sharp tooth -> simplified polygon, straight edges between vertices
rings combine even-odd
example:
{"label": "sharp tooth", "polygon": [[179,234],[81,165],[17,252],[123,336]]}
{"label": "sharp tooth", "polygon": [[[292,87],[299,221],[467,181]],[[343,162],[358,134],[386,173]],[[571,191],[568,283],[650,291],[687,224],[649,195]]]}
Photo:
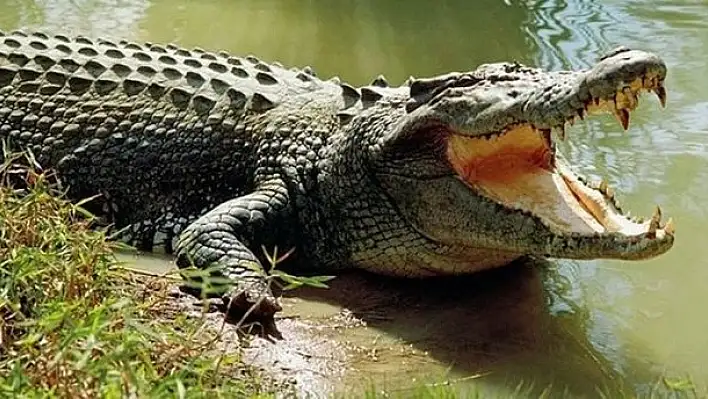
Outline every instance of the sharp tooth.
{"label": "sharp tooth", "polygon": [[613,109],[616,117],[622,126],[625,131],[628,129],[629,125],[630,116],[628,111],[625,109],[618,109],[616,103]]}
{"label": "sharp tooth", "polygon": [[647,233],[651,236],[655,236],[657,229],[659,229],[660,225],[661,217],[661,211],[658,205],[650,221]]}
{"label": "sharp tooth", "polygon": [[623,129],[626,130],[628,129],[629,125],[630,118],[630,114],[629,111],[625,110],[622,110],[623,121]]}
{"label": "sharp tooth", "polygon": [[662,86],[658,86],[652,89],[659,99],[662,108],[666,107],[667,96],[666,89]]}
{"label": "sharp tooth", "polygon": [[539,131],[541,134],[547,147],[550,148],[552,147],[551,133],[551,129],[540,129]]}
{"label": "sharp tooth", "polygon": [[638,104],[636,95],[635,95],[629,87],[625,87],[622,91],[624,95],[625,99],[625,100],[628,104],[629,109],[635,109]]}
{"label": "sharp tooth", "polygon": [[607,180],[603,179],[600,183],[598,188],[600,192],[601,192],[604,194],[606,193],[608,188],[608,184]]}
{"label": "sharp tooth", "polygon": [[647,232],[647,234],[650,238],[654,238],[656,236],[656,232],[659,227],[658,228],[658,224],[654,224],[653,219],[652,220],[649,225]]}
{"label": "sharp tooth", "polygon": [[664,231],[668,234],[672,234],[671,235],[675,234],[675,226],[673,221],[671,217],[666,223],[664,227]]}
{"label": "sharp tooth", "polygon": [[614,190],[610,187],[608,186],[605,193],[606,197],[611,200],[614,200],[615,194]]}
{"label": "sharp tooth", "polygon": [[564,124],[556,127],[555,130],[556,133],[561,140],[564,141],[566,137]]}
{"label": "sharp tooth", "polygon": [[615,105],[615,108],[619,108],[617,109],[623,108],[627,106],[626,102],[627,102],[624,94],[622,90],[620,90],[615,93],[614,101]]}

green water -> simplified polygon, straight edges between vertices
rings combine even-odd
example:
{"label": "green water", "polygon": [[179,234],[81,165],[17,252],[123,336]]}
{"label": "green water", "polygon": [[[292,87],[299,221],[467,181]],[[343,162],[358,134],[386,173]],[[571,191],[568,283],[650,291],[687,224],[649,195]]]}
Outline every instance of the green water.
{"label": "green water", "polygon": [[[654,260],[636,263],[552,261],[550,276],[504,276],[498,290],[445,301],[438,296],[425,311],[409,315],[421,322],[398,325],[394,321],[369,324],[386,339],[416,345],[428,352],[412,361],[389,356],[357,366],[360,377],[401,387],[411,378],[439,372],[458,378],[492,370],[493,376],[475,381],[497,390],[513,389],[521,380],[548,384],[591,396],[598,385],[645,394],[663,377],[691,376],[700,387],[708,384],[708,259],[708,211],[708,139],[708,2],[701,0],[648,1],[593,0],[505,1],[481,0],[413,1],[357,0],[250,0],[132,0],[0,0],[0,29],[35,28],[58,32],[175,43],[257,56],[295,66],[312,65],[321,77],[336,75],[355,84],[365,84],[381,73],[397,84],[410,75],[421,76],[472,68],[482,62],[513,60],[549,68],[585,67],[613,46],[622,45],[658,52],[668,64],[669,108],[661,111],[655,99],[647,99],[633,115],[630,131],[624,134],[612,118],[596,118],[572,129],[563,150],[588,176],[605,176],[620,193],[620,200],[635,213],[649,215],[656,203],[677,222],[677,242],[671,253]],[[470,311],[447,312],[451,303],[469,305]]]}

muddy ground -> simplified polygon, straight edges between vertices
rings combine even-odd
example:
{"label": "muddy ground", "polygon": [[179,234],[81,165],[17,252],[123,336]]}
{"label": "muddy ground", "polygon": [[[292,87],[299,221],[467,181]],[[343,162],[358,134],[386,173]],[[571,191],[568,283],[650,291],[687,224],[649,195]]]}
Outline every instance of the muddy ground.
{"label": "muddy ground", "polygon": [[[611,368],[586,340],[582,326],[567,323],[549,311],[550,303],[557,300],[545,286],[548,262],[527,261],[468,277],[418,280],[399,280],[358,272],[341,275],[328,283],[329,289],[303,288],[286,292],[281,299],[284,310],[278,315],[277,326],[285,339],[273,341],[253,337],[244,353],[246,362],[262,369],[278,380],[292,385],[299,397],[328,397],[335,393],[351,394],[373,388],[402,393],[422,384],[453,384],[463,391],[467,389],[509,392],[522,383],[530,381],[536,386],[560,385],[573,389],[606,381]],[[224,327],[224,344],[235,345],[238,341],[234,326],[227,323]],[[215,312],[208,316],[214,328],[222,328],[222,314]],[[186,307],[194,306],[191,297],[182,297]]]}

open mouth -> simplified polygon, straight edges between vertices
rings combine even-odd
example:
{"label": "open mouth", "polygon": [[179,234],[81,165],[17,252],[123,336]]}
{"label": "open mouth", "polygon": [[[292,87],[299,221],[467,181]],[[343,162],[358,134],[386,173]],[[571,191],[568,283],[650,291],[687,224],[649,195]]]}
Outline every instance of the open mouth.
{"label": "open mouth", "polygon": [[644,91],[654,91],[664,107],[667,95],[659,78],[644,77],[635,80],[608,98],[593,98],[588,101],[561,125],[550,129],[538,128],[531,123],[514,124],[497,133],[472,137],[457,133],[450,134],[447,146],[448,159],[458,175],[474,190],[506,207],[531,213],[558,235],[579,234],[583,236],[601,236],[613,234],[629,241],[642,239],[659,240],[673,238],[675,228],[671,218],[663,224],[660,208],[647,220],[629,217],[621,209],[615,200],[613,190],[605,181],[593,184],[576,175],[556,154],[555,144],[552,138],[552,129],[561,140],[565,138],[565,123],[571,124],[589,114],[608,112],[615,115],[625,131],[629,124],[630,112],[638,106],[638,94]]}

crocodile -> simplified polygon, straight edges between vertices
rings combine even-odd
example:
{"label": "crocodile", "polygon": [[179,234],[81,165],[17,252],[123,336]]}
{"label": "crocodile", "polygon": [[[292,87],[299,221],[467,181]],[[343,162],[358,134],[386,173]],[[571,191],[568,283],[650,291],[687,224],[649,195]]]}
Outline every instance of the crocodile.
{"label": "crocodile", "polygon": [[647,220],[631,217],[621,209],[606,181],[592,182],[577,174],[557,148],[569,125],[590,115],[611,113],[627,131],[630,112],[637,107],[640,94],[654,92],[665,107],[667,67],[654,53],[620,47],[604,55],[591,67],[581,70],[549,71],[513,62],[488,63],[466,72],[454,72],[426,78],[411,78],[399,86],[390,86],[382,75],[366,86],[356,87],[337,78],[319,79],[310,67],[290,69],[249,56],[157,44],[21,31],[0,33],[0,138],[10,150],[29,150],[38,166],[56,172],[72,201],[97,196],[87,207],[121,232],[121,239],[143,250],[162,250],[173,255],[178,267],[208,268],[233,284],[217,297],[235,312],[251,311],[252,316],[270,323],[281,307],[271,291],[266,263],[272,248],[295,248],[287,262],[296,270],[313,270],[333,274],[352,267],[386,275],[417,278],[471,273],[504,265],[524,256],[557,258],[642,260],[661,255],[673,246],[675,231],[673,220],[663,221],[659,207]]}

